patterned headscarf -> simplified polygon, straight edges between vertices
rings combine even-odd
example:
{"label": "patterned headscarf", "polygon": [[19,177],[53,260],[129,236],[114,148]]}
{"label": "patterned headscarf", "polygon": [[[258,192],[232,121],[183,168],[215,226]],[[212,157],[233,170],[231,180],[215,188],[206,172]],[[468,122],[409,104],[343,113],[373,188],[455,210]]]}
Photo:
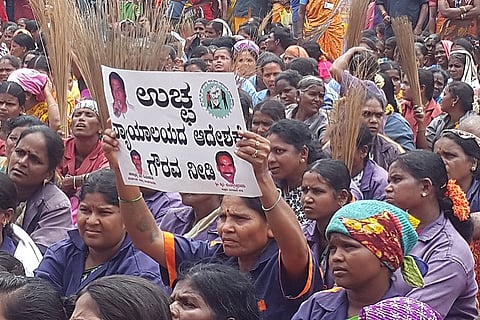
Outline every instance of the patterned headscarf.
{"label": "patterned headscarf", "polygon": [[34,69],[22,68],[14,71],[9,75],[8,80],[15,82],[21,86],[25,91],[30,93],[36,96],[38,101],[44,101],[45,99],[43,92],[43,90],[48,80],[48,76]]}
{"label": "patterned headscarf", "polygon": [[368,249],[383,263],[392,271],[401,268],[405,280],[410,286],[417,287],[423,285],[423,279],[414,258],[407,256],[410,251],[418,240],[418,236],[409,219],[408,213],[399,208],[385,202],[373,200],[364,200],[355,202],[347,205],[338,210],[331,219],[326,229],[327,240],[332,233],[341,233],[359,242]]}
{"label": "patterned headscarf", "polygon": [[422,302],[406,297],[398,297],[394,298],[383,300],[375,304],[363,307],[361,311],[360,310],[359,320],[434,320],[443,320],[442,316],[435,310],[428,305]]}
{"label": "patterned headscarf", "polygon": [[72,117],[75,112],[76,111],[80,109],[88,109],[94,112],[99,119],[99,113],[98,106],[95,100],[87,99],[86,100],[82,100],[77,103],[74,108],[72,112]]}
{"label": "patterned headscarf", "polygon": [[297,58],[308,58],[309,56],[307,52],[304,48],[297,45],[291,45],[286,49],[284,54],[287,55]]}
{"label": "patterned headscarf", "polygon": [[445,51],[445,53],[448,60],[450,56],[451,47],[453,46],[453,42],[449,40],[441,40],[441,43]]}

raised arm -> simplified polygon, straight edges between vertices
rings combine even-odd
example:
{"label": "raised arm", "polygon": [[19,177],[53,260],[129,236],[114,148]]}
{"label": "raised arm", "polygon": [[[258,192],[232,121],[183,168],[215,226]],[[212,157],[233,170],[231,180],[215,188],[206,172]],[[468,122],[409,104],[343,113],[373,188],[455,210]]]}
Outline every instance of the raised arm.
{"label": "raised arm", "polygon": [[260,199],[265,210],[266,218],[281,252],[281,261],[285,271],[290,279],[304,279],[310,257],[310,253],[308,245],[299,224],[295,214],[287,203],[283,199],[268,171],[267,161],[270,150],[270,143],[266,138],[251,132],[245,131],[240,133],[244,138],[237,143],[237,147],[236,154],[243,159],[252,164],[255,173],[256,179],[262,194]]}
{"label": "raised arm", "polygon": [[147,206],[138,186],[126,186],[123,182],[118,162],[119,143],[115,133],[112,129],[106,129],[103,138],[103,148],[105,155],[109,161],[111,169],[115,172],[116,184],[120,201],[120,211],[126,228],[129,235],[136,247],[147,254],[162,266],[166,268],[166,262],[163,233],[158,227],[153,216]]}
{"label": "raised arm", "polygon": [[337,82],[341,84],[342,83],[343,71],[348,70],[348,66],[350,61],[354,55],[355,53],[360,52],[367,50],[366,48],[360,47],[353,47],[349,49],[342,55],[334,61],[329,70],[331,75]]}

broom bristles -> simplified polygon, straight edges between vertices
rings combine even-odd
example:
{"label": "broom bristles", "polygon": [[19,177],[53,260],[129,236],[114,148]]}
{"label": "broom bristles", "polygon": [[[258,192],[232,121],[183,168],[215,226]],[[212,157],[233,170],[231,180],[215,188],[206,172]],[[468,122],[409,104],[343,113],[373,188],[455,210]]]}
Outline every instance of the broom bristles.
{"label": "broom bristles", "polygon": [[[154,71],[160,71],[164,69],[165,57],[169,54],[163,47],[171,30],[168,18],[164,11],[165,8],[146,11],[145,15],[150,22],[151,30],[143,30],[137,25],[112,25],[108,23],[108,13],[104,6],[98,6],[94,8],[90,8],[88,13],[81,12],[77,9],[74,10],[74,16],[77,26],[74,31],[74,37],[73,48],[75,60],[92,95],[99,105],[101,121],[104,127],[109,116],[108,111],[101,68],[102,65],[111,67],[131,70]],[[177,53],[181,54],[180,46]],[[177,47],[176,43],[171,46]]]}
{"label": "broom bristles", "polygon": [[68,94],[68,82],[70,66],[70,55],[71,39],[66,31],[71,27],[71,17],[70,15],[71,9],[66,1],[60,0],[30,0],[32,10],[40,22],[40,25],[44,26],[43,30],[49,42],[48,51],[52,80],[54,84],[57,101],[59,109],[61,123],[60,128],[63,133],[68,137],[68,108],[67,104]]}
{"label": "broom bristles", "polygon": [[414,37],[411,23],[407,17],[403,16],[392,19],[392,26],[397,43],[397,47],[399,51],[400,61],[403,70],[410,84],[410,87],[412,91],[412,105],[422,106],[422,102],[418,74],[418,69],[414,45]]}
{"label": "broom bristles", "polygon": [[345,96],[335,102],[331,117],[331,131],[330,144],[332,152],[332,158],[342,160],[350,171],[352,172],[355,154],[357,149],[357,142],[360,125],[361,107],[365,101],[366,89],[362,86],[350,88]]}
{"label": "broom bristles", "polygon": [[348,25],[345,37],[345,41],[346,49],[348,49],[359,45],[361,40],[362,31],[365,27],[366,14],[370,0],[353,0],[350,6]]}

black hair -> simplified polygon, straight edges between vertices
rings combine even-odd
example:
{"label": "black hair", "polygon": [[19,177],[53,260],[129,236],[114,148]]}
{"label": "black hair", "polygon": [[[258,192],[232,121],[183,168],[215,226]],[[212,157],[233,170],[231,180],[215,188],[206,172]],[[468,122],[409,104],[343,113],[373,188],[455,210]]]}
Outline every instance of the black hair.
{"label": "black hair", "polygon": [[420,42],[416,42],[414,43],[415,47],[416,48],[420,49],[421,53],[425,56],[428,54],[428,49],[426,47],[424,43]]}
{"label": "black hair", "polygon": [[264,36],[260,36],[256,42],[258,46],[261,42],[263,42],[267,41],[268,37],[268,35],[262,35]]}
{"label": "black hair", "polygon": [[32,37],[28,35],[23,33],[18,33],[20,34],[15,35],[12,39],[13,42],[17,43],[20,47],[23,47],[27,50],[25,51],[33,50],[36,48],[36,44]]}
{"label": "black hair", "polygon": [[433,75],[435,75],[437,73],[441,74],[443,76],[444,80],[443,85],[446,86],[448,82],[449,76],[447,72],[441,68],[437,67],[438,68],[429,69],[431,70]]}
{"label": "black hair", "polygon": [[457,45],[455,46],[460,46],[470,53],[473,57],[474,53],[474,48],[472,44],[468,39],[464,38],[458,38],[454,40],[452,46]]}
{"label": "black hair", "polygon": [[390,77],[383,73],[379,73],[379,76],[383,78],[384,84],[382,88],[381,88],[384,93],[387,100],[387,104],[389,104],[393,107],[394,111],[395,112],[399,112],[397,101],[395,97],[394,89],[394,85],[393,82]]}
{"label": "black hair", "polygon": [[64,144],[62,140],[56,132],[47,126],[42,125],[40,126],[33,126],[28,128],[23,131],[18,140],[17,144],[25,137],[31,134],[40,133],[43,137],[45,141],[45,147],[47,151],[48,159],[48,170],[53,170],[59,165],[63,158],[64,152]]}
{"label": "black hair", "polygon": [[201,58],[203,55],[208,54],[213,54],[212,50],[211,50],[206,46],[204,46],[200,45],[192,50],[192,52],[190,56],[191,59],[196,58]]}
{"label": "black hair", "polygon": [[23,108],[25,106],[26,96],[25,92],[21,86],[15,82],[11,81],[5,81],[7,82],[3,82],[0,86],[0,93],[7,93],[17,98],[19,103],[19,106]]}
{"label": "black hair", "polygon": [[474,96],[474,92],[471,86],[465,82],[459,81],[453,81],[447,85],[447,88],[453,97],[457,97],[460,104],[464,112],[469,111],[473,109]]}
{"label": "black hair", "polygon": [[277,75],[275,79],[275,83],[279,82],[279,81],[283,80],[287,81],[290,85],[296,88],[298,87],[298,82],[302,79],[302,75],[296,70],[293,70],[289,69],[284,71],[283,71]]}
{"label": "black hair", "polygon": [[203,72],[206,72],[208,68],[208,67],[204,60],[200,58],[193,58],[184,63],[184,69],[186,69],[188,66],[195,65]]}
{"label": "black hair", "polygon": [[67,316],[64,309],[62,300],[58,292],[48,283],[44,280],[39,278],[29,278],[21,276],[17,276],[3,271],[0,275],[0,294],[3,305],[3,315],[5,320],[66,320]]}
{"label": "black hair", "polygon": [[319,45],[316,41],[304,41],[301,46],[303,47],[308,54],[309,56],[317,61],[319,61],[319,60],[323,53]]}
{"label": "black hair", "polygon": [[102,169],[89,174],[86,180],[83,184],[79,196],[79,200],[82,201],[84,200],[86,195],[89,194],[98,193],[102,194],[106,202],[111,205],[119,206],[118,193],[115,183],[115,175],[113,171],[109,169]]}
{"label": "black hair", "polygon": [[0,58],[0,61],[5,60],[9,61],[9,62],[15,69],[19,69],[21,66],[21,60],[17,57],[13,55],[9,54],[7,55],[5,55]]}
{"label": "black hair", "polygon": [[295,41],[289,29],[285,27],[281,26],[277,26],[270,30],[270,33],[273,33],[273,36],[274,40],[279,40],[280,45],[285,49],[289,47],[290,45],[294,45]]}
{"label": "black hair", "polygon": [[357,138],[357,145],[356,143],[357,150],[361,149],[362,147],[367,146],[368,148],[368,153],[372,149],[373,139],[374,138],[368,127],[365,123],[361,123],[359,127],[359,130]]}
{"label": "black hair", "polygon": [[117,72],[111,72],[109,75],[109,84],[111,85],[112,80],[118,80],[123,90],[125,91],[125,85],[124,81],[121,77]]}
{"label": "black hair", "polygon": [[289,119],[282,119],[272,125],[268,131],[266,136],[274,134],[276,135],[287,144],[294,146],[297,151],[301,151],[305,147],[307,147],[309,151],[308,154],[307,165],[322,157],[319,144],[313,138],[311,131],[308,126],[304,123],[297,120]]}
{"label": "black hair", "polygon": [[225,156],[229,158],[231,160],[232,164],[234,164],[234,160],[232,156],[229,152],[225,151],[218,151],[215,156],[215,159],[217,164],[219,163],[219,159],[221,156]]}
{"label": "black hair", "polygon": [[160,50],[163,54],[166,53],[168,53],[168,55],[172,61],[176,59],[177,53],[175,49],[175,48],[170,45],[165,44],[165,45],[162,46]]}
{"label": "black hair", "polygon": [[1,250],[0,251],[0,272],[7,272],[14,275],[19,276],[25,276],[25,270],[23,265],[21,261],[16,258],[12,255],[5,251]]}
{"label": "black hair", "polygon": [[382,22],[378,24],[375,29],[376,33],[378,33],[384,36],[385,34],[385,24]]}
{"label": "black hair", "polygon": [[38,55],[33,58],[27,63],[27,68],[47,72],[45,73],[50,73],[49,63],[47,57],[43,55]]}
{"label": "black hair", "polygon": [[291,70],[295,70],[301,74],[299,75],[305,76],[309,75],[314,76],[319,76],[318,69],[318,62],[316,61],[312,58],[295,58],[288,63],[287,68]]}
{"label": "black hair", "polygon": [[393,51],[396,48],[397,44],[397,42],[395,36],[394,36],[387,38],[385,41],[385,46],[387,46],[391,48]]}
{"label": "black hair", "polygon": [[225,48],[229,49],[232,57],[233,55],[232,51],[235,43],[235,39],[232,37],[227,36],[223,36],[218,38],[211,40],[213,41],[209,44],[215,46],[220,49],[221,48]]}
{"label": "black hair", "polygon": [[197,264],[185,270],[180,270],[180,273],[176,280],[174,285],[181,281],[189,281],[192,287],[197,290],[199,294],[206,302],[213,314],[212,318],[215,320],[236,319],[249,320],[256,320],[260,318],[256,299],[255,287],[247,275],[232,267],[224,264],[219,264],[209,263],[207,264]]}
{"label": "black hair", "polygon": [[16,209],[17,205],[17,193],[15,185],[7,175],[3,173],[0,173],[0,210],[5,211],[9,209]]}
{"label": "black hair", "polygon": [[348,202],[350,202],[353,197],[350,191],[351,178],[350,173],[344,162],[340,160],[332,159],[327,158],[318,160],[312,163],[307,170],[307,172],[315,173],[319,175],[327,182],[329,186],[337,192],[344,190],[347,190],[349,194]]}
{"label": "black hair", "polygon": [[205,26],[207,25],[209,21],[207,19],[203,18],[197,18],[194,22],[194,24],[200,23],[204,25]]}
{"label": "black hair", "polygon": [[471,240],[473,232],[473,223],[470,217],[467,221],[461,221],[453,214],[452,201],[451,199],[445,196],[447,189],[448,177],[444,162],[440,156],[430,151],[422,150],[415,150],[402,154],[400,154],[394,162],[396,164],[406,171],[417,180],[422,180],[427,178],[431,181],[432,185],[435,190],[435,194],[440,208],[444,214],[451,222],[455,228],[468,243]]}
{"label": "black hair", "polygon": [[376,33],[375,30],[371,29],[365,29],[361,31],[361,34],[362,38],[371,38],[369,39],[376,37]]}
{"label": "black hair", "polygon": [[38,31],[40,28],[40,27],[39,23],[35,20],[27,20],[25,23],[25,29],[31,33]]}
{"label": "black hair", "polygon": [[[447,138],[451,140],[460,147],[467,156],[477,161],[480,166],[480,147],[474,139],[465,139],[452,132],[444,131],[436,141],[437,141],[441,138]],[[474,172],[471,172],[475,178],[480,178],[480,170],[477,165]]]}
{"label": "black hair", "polygon": [[238,89],[240,103],[241,105],[244,118],[247,129],[250,130],[251,126],[253,111],[253,104],[251,96],[245,91],[241,89]]}
{"label": "black hair", "polygon": [[226,51],[229,55],[231,60],[232,59],[233,61],[233,55],[234,57],[233,51],[233,47],[219,47],[215,50],[214,50],[213,54],[215,54],[217,51],[221,51],[219,50]]}
{"label": "black hair", "polygon": [[15,22],[11,21],[7,21],[6,23],[2,25],[2,32],[3,32],[7,30],[5,29],[12,28],[10,29],[16,31],[18,28],[17,24]]}
{"label": "black hair", "polygon": [[221,36],[223,33],[223,29],[224,27],[222,23],[217,21],[210,21],[206,24],[211,26],[215,32]]}
{"label": "black hair", "polygon": [[261,60],[260,57],[257,61],[257,66],[263,69],[267,64],[274,63],[280,66],[281,70],[284,71],[285,69],[285,65],[282,59],[281,59],[276,55],[272,53],[266,54],[266,53],[260,56],[262,56]]}
{"label": "black hair", "polygon": [[365,37],[365,36],[361,38],[360,43],[367,45],[368,49],[373,50],[371,51],[375,51],[377,50],[375,41],[371,38],[369,37]]}
{"label": "black hair", "polygon": [[351,74],[358,78],[362,80],[367,80],[374,81],[374,77],[379,71],[379,66],[377,57],[375,53],[370,51],[365,50],[358,53],[355,53],[348,63],[348,69]]}
{"label": "black hair", "polygon": [[425,86],[425,96],[429,101],[433,98],[434,88],[434,77],[432,71],[424,69],[418,69],[418,73],[419,81],[420,86]]}
{"label": "black hair", "polygon": [[400,72],[400,67],[398,63],[394,61],[389,60],[379,64],[379,71],[384,73],[390,70],[396,70]]}
{"label": "black hair", "polygon": [[7,137],[11,132],[12,130],[18,127],[24,127],[41,126],[45,126],[45,124],[40,120],[37,117],[25,115],[20,115],[20,116],[13,118],[8,119],[6,122],[5,130]]}
{"label": "black hair", "polygon": [[250,38],[254,41],[256,41],[258,37],[258,25],[251,23],[245,23],[247,24],[242,24],[239,28],[237,34],[241,31],[246,34],[248,34]]}
{"label": "black hair", "polygon": [[253,113],[257,111],[268,116],[275,122],[279,121],[286,118],[285,107],[285,105],[281,102],[277,100],[264,100],[256,105],[253,109]]}
{"label": "black hair", "polygon": [[99,278],[87,285],[79,294],[77,299],[86,293],[94,300],[100,314],[100,318],[104,320],[128,320],[132,319],[153,320],[161,319],[164,320],[170,320],[171,316],[169,306],[169,299],[159,286],[145,279],[136,276],[124,275],[113,275]]}

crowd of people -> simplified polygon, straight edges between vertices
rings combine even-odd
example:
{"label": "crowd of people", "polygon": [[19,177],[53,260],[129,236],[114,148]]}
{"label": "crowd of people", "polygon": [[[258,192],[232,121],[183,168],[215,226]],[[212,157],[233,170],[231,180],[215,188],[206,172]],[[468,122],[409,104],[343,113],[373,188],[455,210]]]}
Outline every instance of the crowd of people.
{"label": "crowd of people", "polygon": [[[340,13],[346,3],[340,0],[173,0],[154,3],[118,0],[112,27],[126,32],[125,37],[152,33],[148,10],[164,4],[172,29],[158,55],[166,72],[234,73],[245,122],[234,154],[251,165],[262,196],[255,198],[216,194],[200,194],[160,191],[124,184],[119,166],[120,143],[114,130],[102,126],[99,108],[74,61],[69,71],[68,100],[59,104],[48,54],[49,43],[40,24],[27,13],[16,20],[10,0],[0,7],[1,30],[0,49],[0,308],[0,318],[9,320],[44,319],[211,319],[328,319],[349,320],[400,319],[479,320],[478,285],[480,278],[480,197],[479,32],[480,3],[471,0],[371,1],[359,45],[346,49],[344,42],[346,25]],[[391,25],[393,18],[406,15],[412,24],[420,97],[416,102],[416,84],[407,75]],[[359,119],[348,119],[358,128],[353,145],[333,139],[340,129],[332,122],[341,102],[352,98],[351,91],[365,92],[357,106]],[[112,91],[114,113],[119,117],[136,112],[127,100],[123,80],[114,72],[106,85]],[[236,174],[227,167],[233,158],[219,155],[217,165],[226,179]],[[339,147],[351,147],[352,164],[331,158]],[[145,29],[146,33],[125,31],[125,23]],[[68,115],[68,128],[60,122],[62,112]],[[179,22],[191,18],[193,29]],[[93,4],[77,1],[80,9]],[[139,153],[130,155],[136,161],[141,161]]]}

